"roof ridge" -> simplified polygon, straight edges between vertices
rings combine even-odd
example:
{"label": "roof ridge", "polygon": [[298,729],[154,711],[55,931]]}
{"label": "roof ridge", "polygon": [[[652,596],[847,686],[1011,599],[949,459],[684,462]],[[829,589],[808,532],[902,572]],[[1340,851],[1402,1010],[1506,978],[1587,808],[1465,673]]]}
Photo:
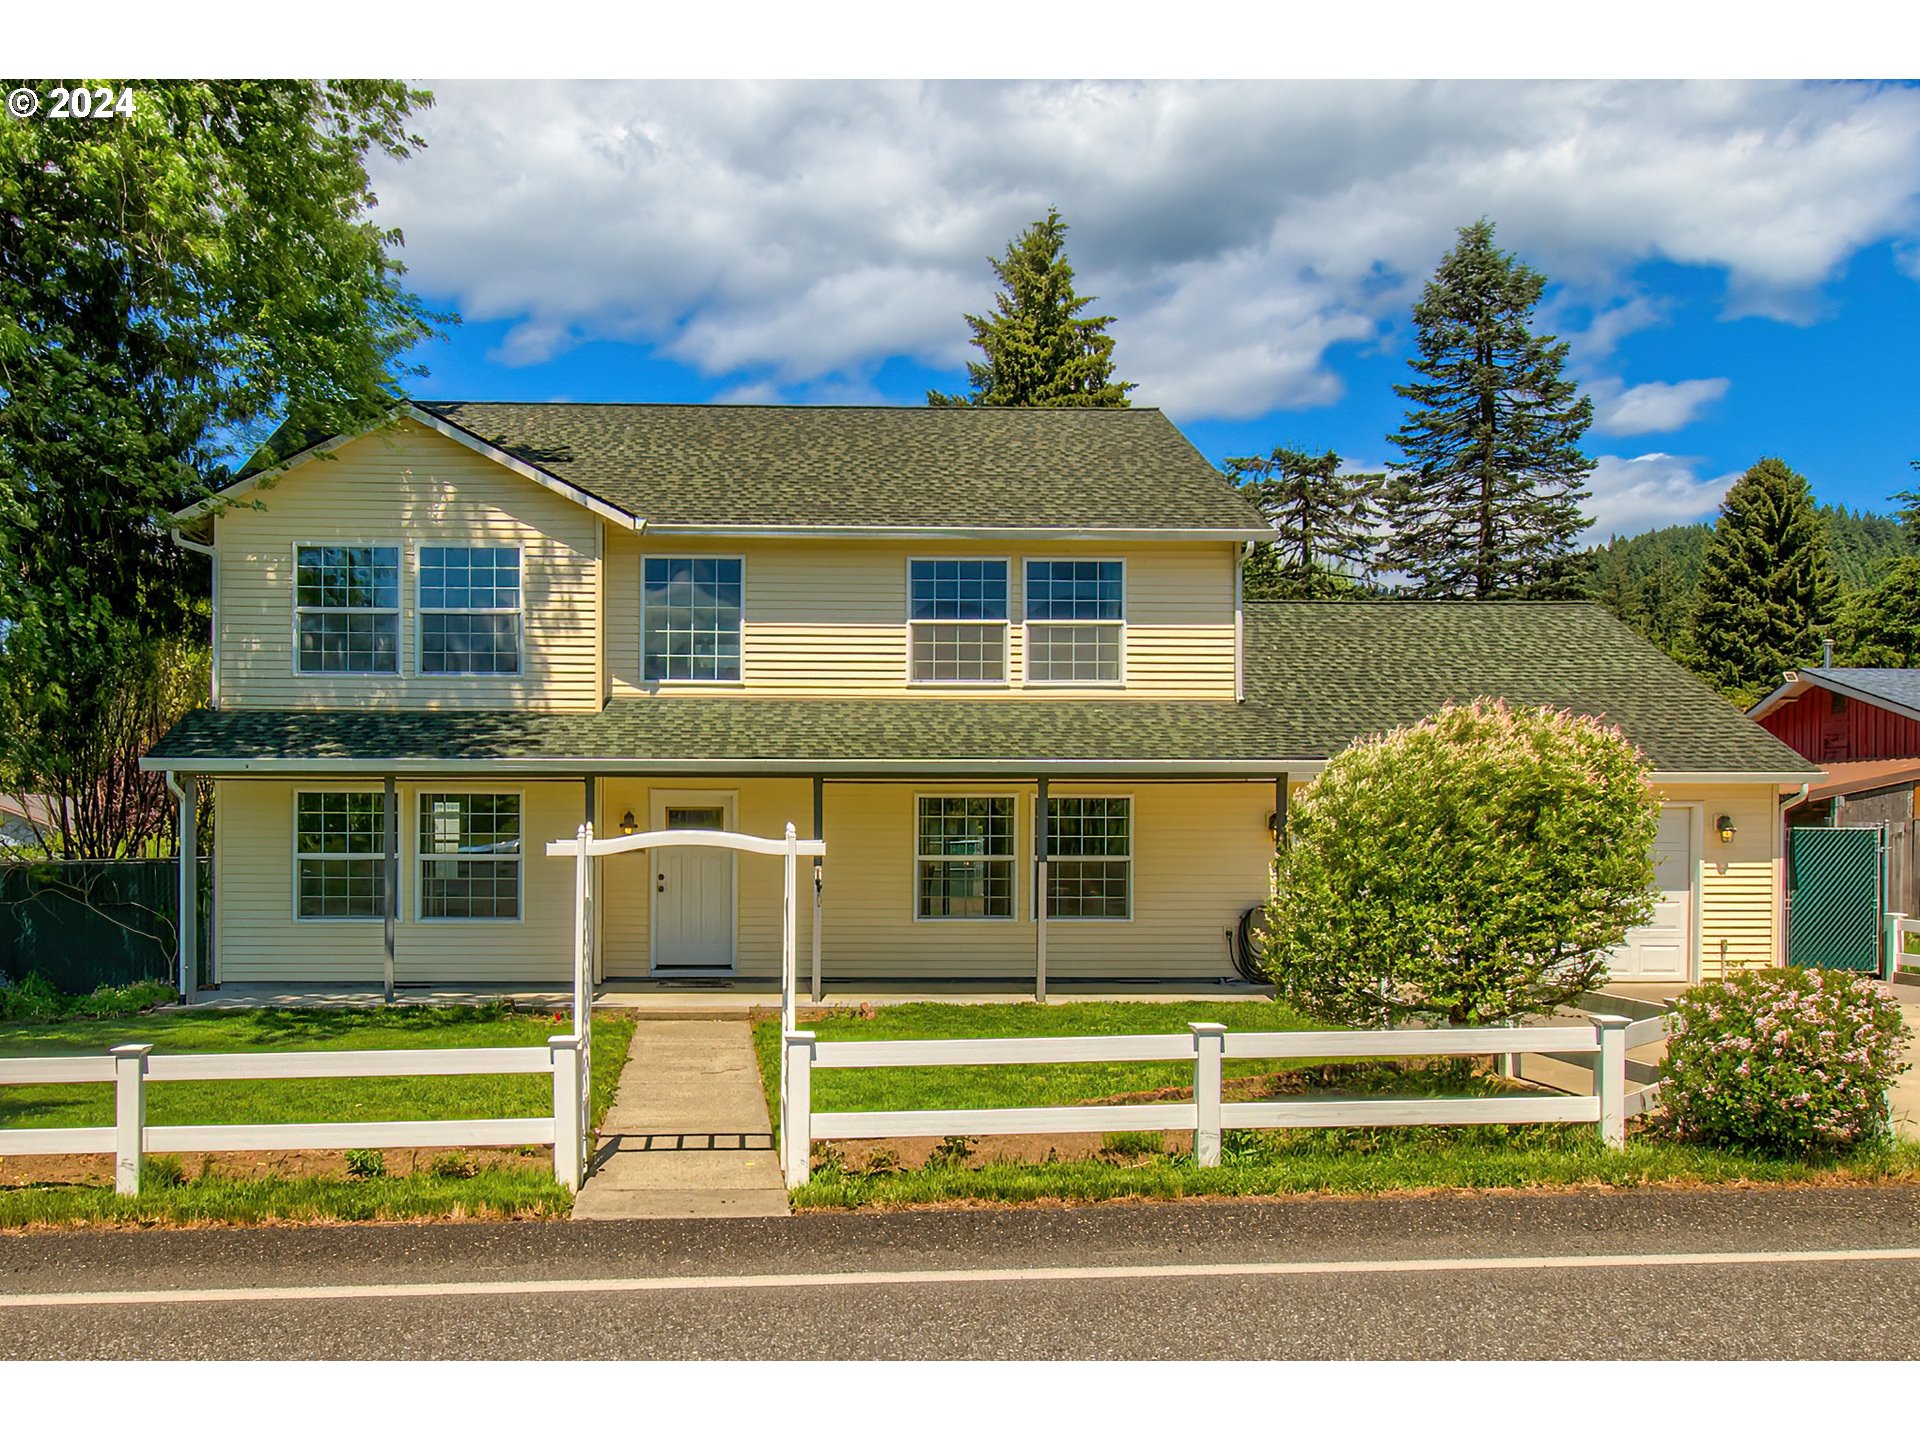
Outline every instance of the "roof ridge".
{"label": "roof ridge", "polygon": [[409,402],[429,409],[439,406],[514,406],[528,408],[625,408],[723,410],[840,411],[986,413],[1001,412],[1087,414],[1164,413],[1162,407],[1145,405],[1113,406],[940,406],[906,403],[842,403],[691,401],[553,400],[480,400],[445,398],[414,398]]}

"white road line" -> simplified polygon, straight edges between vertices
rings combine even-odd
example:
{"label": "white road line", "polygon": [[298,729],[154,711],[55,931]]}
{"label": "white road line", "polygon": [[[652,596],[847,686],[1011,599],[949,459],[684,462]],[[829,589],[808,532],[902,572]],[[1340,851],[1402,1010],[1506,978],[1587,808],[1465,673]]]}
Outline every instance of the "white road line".
{"label": "white road line", "polygon": [[1323,1276],[1572,1269],[1608,1269],[1920,1261],[1920,1248],[1434,1258],[1395,1260],[1302,1261],[1185,1264],[586,1278],[582,1279],[407,1283],[315,1286],[16,1294],[0,1295],[0,1310],[61,1307],[418,1299],[452,1297],[523,1296],[901,1286],[936,1284],[1032,1283],[1203,1278]]}

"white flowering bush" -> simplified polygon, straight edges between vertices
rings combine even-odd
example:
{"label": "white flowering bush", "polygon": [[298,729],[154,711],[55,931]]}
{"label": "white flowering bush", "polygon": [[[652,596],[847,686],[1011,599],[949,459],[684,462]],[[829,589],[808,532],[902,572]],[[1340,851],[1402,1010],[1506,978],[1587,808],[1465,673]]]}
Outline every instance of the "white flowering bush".
{"label": "white flowering bush", "polygon": [[1652,914],[1652,847],[1659,819],[1642,758],[1614,727],[1568,712],[1483,700],[1444,708],[1426,721],[1355,744],[1333,759],[1293,805],[1263,945],[1265,964],[1281,996],[1313,1016],[1339,1024],[1376,1025],[1415,1019],[1476,1026],[1551,1010],[1606,979],[1608,952]]}
{"label": "white flowering bush", "polygon": [[1898,1005],[1865,974],[1789,967],[1746,971],[1693,987],[1677,1000],[1666,1055],[1661,1066],[1661,1099],[1670,1129],[1681,1138],[1746,1150],[1795,1155],[1834,1152],[1884,1137],[1889,1131],[1887,1088],[1902,1070],[1901,1047],[1909,1032]]}

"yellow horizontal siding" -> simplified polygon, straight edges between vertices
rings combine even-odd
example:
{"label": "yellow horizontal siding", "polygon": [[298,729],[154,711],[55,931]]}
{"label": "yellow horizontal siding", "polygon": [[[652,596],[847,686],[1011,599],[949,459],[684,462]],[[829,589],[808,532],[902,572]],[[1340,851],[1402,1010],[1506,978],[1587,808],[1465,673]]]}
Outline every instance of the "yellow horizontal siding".
{"label": "yellow horizontal siding", "polygon": [[[545,841],[574,833],[583,816],[584,793],[581,784],[451,781],[398,787],[401,885],[395,971],[397,981],[532,983],[565,987],[572,973],[573,863],[544,855]],[[363,782],[324,786],[249,780],[220,782],[216,788],[220,971],[223,982],[379,982],[383,976],[384,926],[380,921],[302,921],[294,918],[294,797],[297,789],[380,789],[377,778]],[[523,792],[522,921],[422,921],[417,919],[418,794],[422,791],[498,790]]]}
{"label": "yellow horizontal siding", "polygon": [[[298,467],[221,516],[214,525],[220,565],[219,644],[221,705],[228,707],[404,707],[597,709],[602,687],[597,620],[599,520],[580,506],[411,421],[397,430],[379,431]],[[294,546],[311,542],[398,544],[402,552],[399,674],[381,676],[320,676],[295,674],[293,588]],[[442,677],[415,675],[417,547],[445,543],[522,547],[523,674],[511,677]]]}
{"label": "yellow horizontal siding", "polygon": [[642,679],[640,598],[643,555],[738,555],[744,560],[743,677],[741,686],[670,686],[675,691],[830,695],[959,693],[987,698],[1024,694],[1024,629],[1017,621],[1009,627],[1009,685],[958,689],[907,684],[907,572],[910,557],[983,557],[1010,559],[1010,614],[1022,614],[1022,562],[1029,558],[1122,558],[1126,563],[1125,690],[1036,687],[1031,693],[1069,700],[1083,696],[1232,697],[1234,690],[1233,546],[1226,544],[1053,545],[1023,550],[959,542],[827,541],[694,542],[610,532],[606,565],[607,671],[613,698],[631,698],[661,688]]}
{"label": "yellow horizontal siding", "polygon": [[[1704,817],[1700,871],[1699,965],[1702,978],[1712,978],[1735,969],[1779,963],[1781,947],[1778,924],[1781,873],[1777,795],[1774,787],[1763,785],[1696,785],[1660,787],[1655,792],[1663,800],[1700,802]],[[1720,841],[1715,824],[1723,813],[1733,820],[1736,834],[1731,844]]]}

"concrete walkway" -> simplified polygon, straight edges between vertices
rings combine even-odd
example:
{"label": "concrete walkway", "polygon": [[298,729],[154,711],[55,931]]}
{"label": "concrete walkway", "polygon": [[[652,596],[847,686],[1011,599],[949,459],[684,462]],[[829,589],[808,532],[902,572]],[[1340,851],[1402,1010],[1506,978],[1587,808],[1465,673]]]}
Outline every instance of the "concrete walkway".
{"label": "concrete walkway", "polygon": [[786,1215],[788,1199],[746,1019],[674,1019],[643,1019],[636,1028],[622,1080],[601,1129],[597,1156],[572,1212],[575,1220],[760,1216]]}

